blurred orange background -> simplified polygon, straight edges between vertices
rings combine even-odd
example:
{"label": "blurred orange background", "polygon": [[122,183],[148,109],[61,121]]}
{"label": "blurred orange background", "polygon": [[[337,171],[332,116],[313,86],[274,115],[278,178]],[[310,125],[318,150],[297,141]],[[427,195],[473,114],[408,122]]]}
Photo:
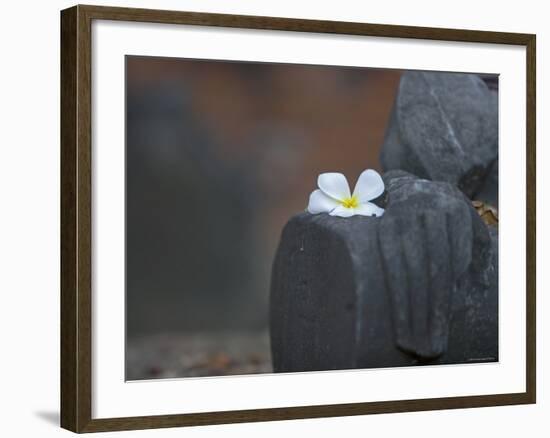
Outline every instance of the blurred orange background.
{"label": "blurred orange background", "polygon": [[[161,332],[237,329],[258,330],[267,328],[267,307],[271,264],[282,229],[291,216],[304,210],[319,173],[336,170],[347,175],[352,190],[359,173],[368,167],[380,170],[379,153],[400,77],[400,71],[345,67],[212,61],[128,56],[127,61],[127,307],[128,337]],[[234,199],[216,209],[216,199]],[[228,216],[222,222],[212,216]],[[203,236],[202,240],[193,236],[198,233]]]}

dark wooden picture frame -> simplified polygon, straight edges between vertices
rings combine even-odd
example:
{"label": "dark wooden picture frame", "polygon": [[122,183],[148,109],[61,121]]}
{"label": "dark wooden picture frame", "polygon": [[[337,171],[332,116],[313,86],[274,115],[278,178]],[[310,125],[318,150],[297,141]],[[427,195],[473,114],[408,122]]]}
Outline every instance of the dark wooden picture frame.
{"label": "dark wooden picture frame", "polygon": [[[61,12],[61,426],[75,432],[91,432],[261,421],[447,409],[536,403],[536,347],[535,220],[536,216],[535,185],[535,154],[536,36],[531,34],[510,33],[309,20],[281,18],[103,7],[79,5]],[[92,170],[91,141],[91,26],[93,20],[111,20],[292,31],[451,41],[517,45],[526,47],[527,192],[526,297],[526,392],[518,393],[327,405],[170,415],[92,419],[92,300],[91,277],[92,217],[91,212]]]}

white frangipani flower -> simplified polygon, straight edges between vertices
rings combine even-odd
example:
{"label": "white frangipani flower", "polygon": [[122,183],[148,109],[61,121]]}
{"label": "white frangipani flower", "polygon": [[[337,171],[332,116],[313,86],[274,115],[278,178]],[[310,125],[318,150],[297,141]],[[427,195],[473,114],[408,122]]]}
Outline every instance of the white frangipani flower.
{"label": "white frangipani flower", "polygon": [[356,215],[369,216],[383,216],[384,210],[370,201],[375,199],[383,193],[385,188],[384,183],[380,175],[371,168],[362,172],[356,184],[352,195],[346,177],[340,173],[324,173],[319,175],[317,183],[319,188],[311,193],[307,210],[310,214],[328,213],[332,216],[349,217]]}

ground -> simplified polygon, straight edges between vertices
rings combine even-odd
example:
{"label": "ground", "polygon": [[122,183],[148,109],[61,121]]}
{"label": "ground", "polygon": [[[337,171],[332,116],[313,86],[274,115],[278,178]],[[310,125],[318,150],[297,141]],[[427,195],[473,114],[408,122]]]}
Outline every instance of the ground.
{"label": "ground", "polygon": [[264,331],[259,333],[239,332],[149,335],[128,339],[126,350],[126,379],[131,380],[228,375],[266,373],[272,372],[271,358],[268,333]]}

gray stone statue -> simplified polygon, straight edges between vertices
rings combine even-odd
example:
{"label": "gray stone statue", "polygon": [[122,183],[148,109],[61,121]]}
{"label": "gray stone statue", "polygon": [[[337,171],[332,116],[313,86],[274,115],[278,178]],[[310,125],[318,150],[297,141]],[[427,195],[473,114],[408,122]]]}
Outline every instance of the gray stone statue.
{"label": "gray stone statue", "polygon": [[471,199],[495,204],[498,197],[498,142],[496,93],[475,75],[411,72],[403,75],[382,152],[385,193],[373,202],[386,210],[381,217],[356,216],[345,218],[322,214],[301,213],[290,219],[283,231],[272,270],[270,318],[273,365],[276,372],[286,372],[498,361],[498,226],[485,223]]}

